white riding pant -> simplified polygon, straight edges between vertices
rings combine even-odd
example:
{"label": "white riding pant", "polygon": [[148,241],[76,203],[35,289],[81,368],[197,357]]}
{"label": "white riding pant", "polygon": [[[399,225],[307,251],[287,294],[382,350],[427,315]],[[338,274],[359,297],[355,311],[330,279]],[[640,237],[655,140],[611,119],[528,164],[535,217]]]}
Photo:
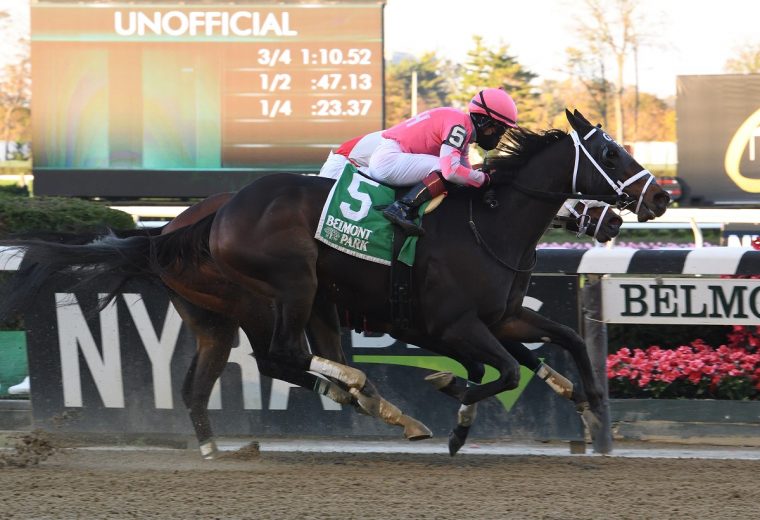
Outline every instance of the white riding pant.
{"label": "white riding pant", "polygon": [[346,157],[340,154],[334,153],[331,151],[327,159],[321,168],[319,174],[320,177],[325,177],[333,179],[338,179],[341,175],[346,165],[349,161]]}
{"label": "white riding pant", "polygon": [[368,175],[373,179],[394,186],[412,186],[422,181],[430,172],[440,169],[440,157],[432,155],[407,153],[402,151],[400,145],[393,139],[383,139],[370,158]]}

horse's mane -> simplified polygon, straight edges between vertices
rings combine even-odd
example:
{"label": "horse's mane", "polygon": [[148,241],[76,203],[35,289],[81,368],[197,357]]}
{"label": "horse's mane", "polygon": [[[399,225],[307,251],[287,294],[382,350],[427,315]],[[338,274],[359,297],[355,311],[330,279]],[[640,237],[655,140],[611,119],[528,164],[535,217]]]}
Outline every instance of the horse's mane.
{"label": "horse's mane", "polygon": [[534,156],[546,148],[568,135],[565,131],[558,129],[551,129],[539,132],[535,132],[518,126],[507,132],[497,148],[499,154],[488,158],[487,164],[490,168],[500,171],[514,171],[522,167]]}

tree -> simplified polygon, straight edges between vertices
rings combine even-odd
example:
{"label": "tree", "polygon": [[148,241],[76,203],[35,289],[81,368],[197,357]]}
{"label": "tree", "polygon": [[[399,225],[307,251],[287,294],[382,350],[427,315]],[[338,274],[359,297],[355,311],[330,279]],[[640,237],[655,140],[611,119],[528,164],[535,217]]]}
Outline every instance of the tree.
{"label": "tree", "polygon": [[30,61],[27,55],[18,63],[6,66],[0,85],[0,109],[2,113],[2,120],[0,120],[0,134],[5,142],[5,147],[2,159],[8,159],[9,141],[18,141],[29,140],[29,115],[31,95],[31,82]]}
{"label": "tree", "polygon": [[640,7],[636,0],[584,0],[589,16],[580,15],[578,33],[586,44],[589,55],[596,59],[605,59],[608,52],[615,66],[615,78],[612,96],[614,111],[616,140],[622,144],[625,139],[625,120],[623,112],[624,76],[626,61],[630,54],[636,54],[638,50],[650,38],[638,29],[647,25],[636,9]]}
{"label": "tree", "polygon": [[568,129],[568,124],[565,114],[565,109],[578,109],[593,123],[600,123],[606,127],[605,123],[598,108],[598,103],[592,97],[587,87],[576,78],[570,77],[561,81],[555,80],[544,80],[539,87],[540,95],[539,99],[540,115],[538,127],[542,129],[549,128]]}
{"label": "tree", "polygon": [[[589,48],[591,52],[585,53],[579,49],[573,47],[566,49],[568,74],[583,86],[587,94],[586,99],[598,117],[598,121],[605,127],[609,126],[608,110],[610,95],[613,87],[606,78],[606,73],[602,49],[595,49],[595,43],[590,41]],[[585,58],[586,54],[593,58]]]}
{"label": "tree", "polygon": [[724,70],[729,73],[742,74],[753,74],[760,73],[760,42],[752,44],[748,44],[735,50],[737,55],[727,60],[724,66]]}
{"label": "tree", "polygon": [[459,87],[453,99],[459,106],[464,107],[478,91],[486,87],[500,87],[507,91],[514,99],[518,107],[519,124],[524,125],[536,124],[540,120],[539,96],[538,92],[530,83],[538,76],[522,66],[515,56],[511,55],[507,45],[502,44],[495,48],[487,47],[480,36],[475,36],[473,40],[474,46],[467,54],[467,60],[460,70]]}
{"label": "tree", "polygon": [[391,126],[411,117],[411,89],[413,72],[417,72],[417,90],[418,112],[441,106],[446,106],[450,104],[452,69],[453,65],[438,58],[434,52],[429,52],[422,55],[419,59],[412,57],[406,57],[394,63],[389,61],[386,68],[385,99],[386,115],[386,126]]}
{"label": "tree", "polygon": [[638,122],[635,135],[631,134],[631,141],[676,141],[675,133],[676,127],[675,109],[672,104],[650,93],[641,93],[638,100],[633,92],[628,92],[624,98],[624,112],[627,118],[626,127],[634,127],[634,104],[639,103]]}

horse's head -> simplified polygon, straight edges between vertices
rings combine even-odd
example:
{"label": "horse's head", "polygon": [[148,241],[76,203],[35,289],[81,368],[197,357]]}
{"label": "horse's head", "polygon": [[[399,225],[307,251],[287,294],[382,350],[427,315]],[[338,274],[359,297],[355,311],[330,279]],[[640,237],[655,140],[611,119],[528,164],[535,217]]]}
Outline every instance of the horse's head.
{"label": "horse's head", "polygon": [[662,215],[666,210],[670,200],[669,195],[659,186],[650,172],[644,168],[621,146],[599,127],[592,125],[577,109],[572,113],[566,109],[567,118],[574,131],[571,134],[578,150],[577,163],[573,181],[573,192],[581,191],[587,193],[608,193],[612,191],[618,195],[618,208],[631,208],[637,215],[640,222],[646,221]]}
{"label": "horse's head", "polygon": [[608,204],[601,202],[575,199],[566,201],[557,216],[565,221],[563,225],[568,231],[578,232],[578,237],[585,234],[603,243],[615,238],[619,233],[623,220]]}

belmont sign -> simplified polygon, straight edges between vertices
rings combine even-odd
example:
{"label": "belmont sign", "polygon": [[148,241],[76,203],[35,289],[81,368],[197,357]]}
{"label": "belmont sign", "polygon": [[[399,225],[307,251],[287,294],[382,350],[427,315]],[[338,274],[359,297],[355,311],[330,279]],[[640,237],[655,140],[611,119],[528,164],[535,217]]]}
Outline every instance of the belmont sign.
{"label": "belmont sign", "polygon": [[614,323],[660,323],[732,325],[760,325],[760,279],[672,278],[607,278],[602,280],[603,300],[603,321]]}

